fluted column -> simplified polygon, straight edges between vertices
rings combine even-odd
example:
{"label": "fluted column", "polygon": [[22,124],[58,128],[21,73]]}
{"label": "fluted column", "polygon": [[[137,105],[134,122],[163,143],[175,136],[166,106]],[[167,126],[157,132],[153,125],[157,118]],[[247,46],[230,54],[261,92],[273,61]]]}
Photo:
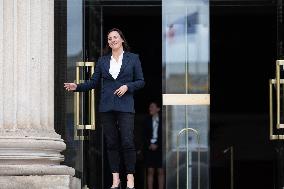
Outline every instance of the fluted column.
{"label": "fluted column", "polygon": [[61,138],[54,130],[54,0],[0,0],[0,175],[74,175],[74,170],[68,167],[59,165],[64,158],[60,153],[67,147]]}

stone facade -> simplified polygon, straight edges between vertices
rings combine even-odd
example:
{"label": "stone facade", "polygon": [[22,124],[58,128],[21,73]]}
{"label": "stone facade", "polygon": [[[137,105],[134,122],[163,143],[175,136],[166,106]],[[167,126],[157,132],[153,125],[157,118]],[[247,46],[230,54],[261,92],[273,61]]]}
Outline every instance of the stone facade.
{"label": "stone facade", "polygon": [[0,0],[0,188],[63,188],[71,188],[72,182],[74,187],[79,184],[78,179],[73,178],[75,171],[74,169],[60,164],[65,158],[60,154],[66,147],[64,142],[54,129],[54,0]]}

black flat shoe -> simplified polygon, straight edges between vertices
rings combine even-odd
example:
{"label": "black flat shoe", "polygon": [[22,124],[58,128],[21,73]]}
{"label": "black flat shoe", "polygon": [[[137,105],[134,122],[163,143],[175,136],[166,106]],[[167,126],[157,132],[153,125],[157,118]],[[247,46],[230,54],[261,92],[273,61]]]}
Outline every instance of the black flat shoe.
{"label": "black flat shoe", "polygon": [[126,187],[126,189],[136,189],[134,187],[132,188]]}

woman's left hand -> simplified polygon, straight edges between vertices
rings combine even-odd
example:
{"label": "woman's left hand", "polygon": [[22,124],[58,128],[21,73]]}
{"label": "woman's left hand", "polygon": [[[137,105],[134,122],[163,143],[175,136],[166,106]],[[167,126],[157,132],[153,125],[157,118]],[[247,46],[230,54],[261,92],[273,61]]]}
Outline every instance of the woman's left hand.
{"label": "woman's left hand", "polygon": [[150,144],[149,149],[150,150],[154,151],[157,150],[158,146],[157,144]]}
{"label": "woman's left hand", "polygon": [[123,96],[128,89],[127,85],[123,85],[115,91],[114,94],[118,95],[119,97]]}

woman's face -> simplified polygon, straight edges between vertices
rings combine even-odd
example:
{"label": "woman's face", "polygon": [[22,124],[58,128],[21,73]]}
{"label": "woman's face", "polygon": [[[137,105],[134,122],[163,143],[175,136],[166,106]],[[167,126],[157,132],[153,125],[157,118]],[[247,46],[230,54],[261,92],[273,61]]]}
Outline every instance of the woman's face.
{"label": "woman's face", "polygon": [[124,41],[123,40],[117,31],[113,31],[109,33],[108,36],[108,43],[111,49],[113,50],[117,50],[121,48],[123,48],[122,42],[123,43]]}
{"label": "woman's face", "polygon": [[149,114],[152,116],[157,114],[160,110],[160,109],[155,103],[151,103],[149,106]]}

